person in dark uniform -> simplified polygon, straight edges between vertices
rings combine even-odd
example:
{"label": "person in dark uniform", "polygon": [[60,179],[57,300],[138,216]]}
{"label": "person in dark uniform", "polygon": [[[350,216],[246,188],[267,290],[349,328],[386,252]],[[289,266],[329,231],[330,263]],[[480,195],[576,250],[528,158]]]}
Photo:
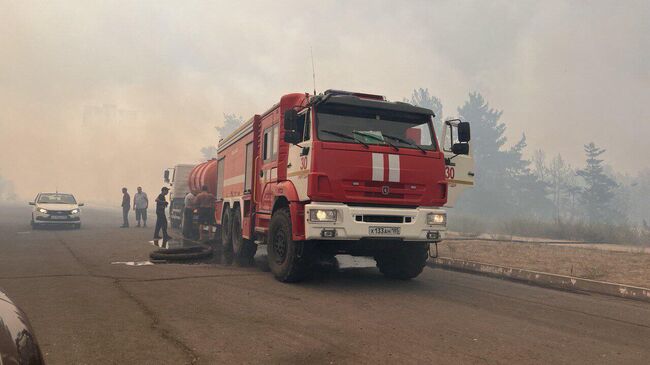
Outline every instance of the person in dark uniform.
{"label": "person in dark uniform", "polygon": [[131,205],[130,204],[130,196],[127,191],[127,187],[123,187],[122,189],[123,197],[122,204],[121,206],[123,210],[123,222],[122,226],[119,227],[121,228],[128,228],[129,226],[128,217]]}
{"label": "person in dark uniform", "polygon": [[[195,197],[195,206],[198,207],[199,215],[199,240],[203,240],[204,232],[204,228],[207,228],[209,230],[213,220],[214,214],[215,196],[207,190],[209,190],[207,185],[202,185],[202,191]],[[210,233],[208,230],[208,239],[210,239]]]}
{"label": "person in dark uniform", "polygon": [[[166,207],[169,205],[165,198],[169,190],[166,186],[161,189],[161,194],[159,194],[155,201],[156,203],[156,212],[157,218],[154,235],[154,239],[158,239],[162,238],[165,242],[173,238],[167,234],[167,225],[168,224],[165,212]],[[163,233],[163,237],[160,237],[159,235],[161,228]]]}

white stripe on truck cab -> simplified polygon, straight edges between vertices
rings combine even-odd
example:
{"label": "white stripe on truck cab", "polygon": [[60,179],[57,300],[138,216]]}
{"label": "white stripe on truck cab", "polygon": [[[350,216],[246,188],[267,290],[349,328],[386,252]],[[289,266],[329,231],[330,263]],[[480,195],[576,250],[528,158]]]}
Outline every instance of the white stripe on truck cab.
{"label": "white stripe on truck cab", "polygon": [[391,154],[392,155],[388,155],[389,159],[389,164],[388,162],[389,170],[389,182],[399,182],[400,180],[400,156]]}
{"label": "white stripe on truck cab", "polygon": [[383,181],[384,179],[384,158],[383,154],[379,153],[372,153],[372,180],[375,181]]}

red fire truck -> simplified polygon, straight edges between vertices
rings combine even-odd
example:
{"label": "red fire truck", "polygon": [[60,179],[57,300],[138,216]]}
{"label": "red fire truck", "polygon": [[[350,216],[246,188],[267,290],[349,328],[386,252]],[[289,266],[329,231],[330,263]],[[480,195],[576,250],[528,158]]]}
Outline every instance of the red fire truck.
{"label": "red fire truck", "polygon": [[438,143],[433,126],[431,110],[400,102],[389,102],[383,96],[330,90],[317,96],[297,93],[282,96],[279,102],[264,113],[253,117],[219,143],[217,165],[215,221],[225,251],[241,264],[251,263],[258,245],[267,245],[269,267],[278,280],[286,282],[299,281],[308,275],[313,264],[323,255],[347,254],[374,257],[381,272],[390,278],[409,279],[420,274],[426,262],[430,243],[441,241],[446,229],[446,214],[443,208],[455,187],[463,188],[473,183],[472,163],[469,154],[469,124],[458,120],[445,122],[443,142]]}

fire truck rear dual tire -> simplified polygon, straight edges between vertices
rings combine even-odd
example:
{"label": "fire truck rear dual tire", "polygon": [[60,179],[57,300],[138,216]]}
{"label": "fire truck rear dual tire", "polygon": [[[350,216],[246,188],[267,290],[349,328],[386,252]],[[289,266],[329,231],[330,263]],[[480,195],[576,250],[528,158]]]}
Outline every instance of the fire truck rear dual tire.
{"label": "fire truck rear dual tire", "polygon": [[241,266],[249,266],[254,264],[254,257],[257,247],[251,240],[244,239],[242,235],[241,212],[239,206],[232,209],[225,209],[222,221],[222,238],[223,254],[225,261],[229,264],[233,262]]}
{"label": "fire truck rear dual tire", "polygon": [[398,247],[381,252],[375,256],[378,268],[383,275],[389,278],[403,280],[411,279],[417,277],[423,270],[426,264],[428,257],[428,243],[400,243]]}
{"label": "fire truck rear dual tire", "polygon": [[233,258],[236,263],[241,266],[250,266],[254,264],[254,258],[257,248],[256,244],[250,240],[243,238],[242,231],[241,211],[239,207],[237,207],[233,210],[232,221],[232,246]]}
{"label": "fire truck rear dual tire", "polygon": [[294,241],[292,238],[292,226],[289,208],[280,208],[273,213],[269,227],[269,236],[267,242],[269,268],[276,278],[278,280],[282,282],[298,282],[306,279],[310,275],[312,266],[315,261],[313,257],[314,251],[312,246],[308,243],[301,241]]}

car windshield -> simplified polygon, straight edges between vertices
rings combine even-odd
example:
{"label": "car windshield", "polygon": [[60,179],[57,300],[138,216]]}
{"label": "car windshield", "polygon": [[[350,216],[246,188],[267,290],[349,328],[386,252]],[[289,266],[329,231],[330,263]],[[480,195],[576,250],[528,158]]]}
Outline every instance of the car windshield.
{"label": "car windshield", "polygon": [[363,109],[333,104],[325,104],[320,106],[317,112],[317,123],[318,139],[322,141],[329,141],[382,145],[392,145],[398,148],[407,148],[429,150],[435,150],[436,146],[434,140],[430,123],[430,117],[426,115],[375,109]]}
{"label": "car windshield", "polygon": [[60,194],[41,194],[38,200],[38,203],[57,204],[76,204],[75,198],[70,194]]}

